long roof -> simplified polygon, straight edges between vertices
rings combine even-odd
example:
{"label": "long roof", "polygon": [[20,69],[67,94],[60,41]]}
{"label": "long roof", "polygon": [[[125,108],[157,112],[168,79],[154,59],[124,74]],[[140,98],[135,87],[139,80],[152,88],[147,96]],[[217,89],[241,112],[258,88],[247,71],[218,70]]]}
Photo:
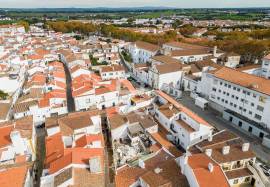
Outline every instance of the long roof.
{"label": "long roof", "polygon": [[147,42],[140,41],[136,41],[135,44],[138,48],[144,49],[148,51],[155,52],[159,50],[159,46],[157,45],[152,44]]}
{"label": "long roof", "polygon": [[270,95],[270,80],[260,77],[232,69],[233,68],[224,67],[214,72],[213,75],[217,78],[230,82],[234,84],[239,85],[248,89],[249,89],[268,95]]}

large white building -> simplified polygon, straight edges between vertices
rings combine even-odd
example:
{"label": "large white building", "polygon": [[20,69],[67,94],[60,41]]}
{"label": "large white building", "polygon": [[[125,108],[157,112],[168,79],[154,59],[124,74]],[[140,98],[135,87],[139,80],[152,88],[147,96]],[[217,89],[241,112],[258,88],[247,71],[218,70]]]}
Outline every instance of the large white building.
{"label": "large white building", "polygon": [[148,43],[146,42],[138,41],[134,43],[132,43],[128,46],[128,50],[131,55],[132,58],[134,63],[144,63],[148,62],[151,57],[157,54],[159,50],[159,46]]}
{"label": "large white building", "polygon": [[213,107],[223,112],[223,117],[247,131],[261,138],[265,138],[265,136],[269,134],[270,124],[270,86],[270,80],[264,78],[249,74],[229,68],[224,67],[220,69],[213,72],[203,73],[202,79],[200,83],[201,94],[208,97]]}

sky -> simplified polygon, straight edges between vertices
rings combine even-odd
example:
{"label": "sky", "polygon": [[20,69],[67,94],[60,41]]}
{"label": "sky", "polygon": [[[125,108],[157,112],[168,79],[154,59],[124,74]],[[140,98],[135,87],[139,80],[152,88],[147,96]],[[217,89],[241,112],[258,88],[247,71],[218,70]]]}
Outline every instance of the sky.
{"label": "sky", "polygon": [[133,7],[154,6],[162,6],[180,8],[222,8],[245,7],[270,7],[270,0],[0,0],[0,8],[68,8],[72,7],[81,8],[106,7]]}

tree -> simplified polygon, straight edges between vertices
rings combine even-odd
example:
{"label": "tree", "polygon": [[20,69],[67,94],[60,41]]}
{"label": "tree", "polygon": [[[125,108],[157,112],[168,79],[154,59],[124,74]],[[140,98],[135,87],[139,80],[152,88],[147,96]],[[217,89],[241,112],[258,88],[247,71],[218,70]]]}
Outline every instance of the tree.
{"label": "tree", "polygon": [[26,32],[28,32],[30,28],[29,23],[26,21],[22,20],[18,22],[18,25],[24,26]]}
{"label": "tree", "polygon": [[1,100],[6,100],[8,96],[8,94],[1,90],[0,91],[0,96]]}
{"label": "tree", "polygon": [[181,20],[177,19],[173,22],[172,26],[175,30],[176,29],[182,25],[183,23]]}

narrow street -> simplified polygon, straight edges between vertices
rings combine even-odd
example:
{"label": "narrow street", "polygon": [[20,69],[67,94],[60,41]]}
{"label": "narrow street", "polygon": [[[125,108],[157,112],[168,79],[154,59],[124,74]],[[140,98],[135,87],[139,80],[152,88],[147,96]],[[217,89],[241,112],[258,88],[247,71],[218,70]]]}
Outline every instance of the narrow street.
{"label": "narrow street", "polygon": [[110,130],[109,130],[106,117],[102,117],[102,132],[104,136],[105,146],[105,182],[105,186],[108,187],[113,187],[114,185],[114,178],[115,174],[113,162],[113,153],[111,139]]}
{"label": "narrow street", "polygon": [[42,172],[44,163],[45,155],[45,134],[46,136],[45,128],[36,128],[37,138],[36,152],[37,152],[36,156],[36,160],[34,166],[34,174],[35,172],[34,179],[34,187],[39,187],[40,185],[40,177],[42,176]]}
{"label": "narrow street", "polygon": [[66,80],[66,90],[67,100],[67,104],[68,112],[73,112],[75,111],[75,107],[74,98],[72,96],[72,80],[70,72],[66,64],[64,63],[63,62],[65,72]]}
{"label": "narrow street", "polygon": [[232,124],[224,119],[222,117],[219,113],[210,108],[206,110],[202,110],[202,109],[195,105],[194,101],[187,93],[183,93],[183,94],[182,98],[178,100],[182,104],[190,109],[203,118],[219,130],[227,129],[228,130],[234,133],[245,140],[251,143],[251,147],[256,154],[259,159],[265,162],[269,162],[270,158],[270,150],[263,146],[262,145],[260,140],[256,137],[248,134],[244,131],[237,128]]}

